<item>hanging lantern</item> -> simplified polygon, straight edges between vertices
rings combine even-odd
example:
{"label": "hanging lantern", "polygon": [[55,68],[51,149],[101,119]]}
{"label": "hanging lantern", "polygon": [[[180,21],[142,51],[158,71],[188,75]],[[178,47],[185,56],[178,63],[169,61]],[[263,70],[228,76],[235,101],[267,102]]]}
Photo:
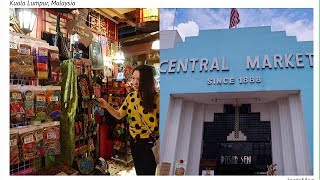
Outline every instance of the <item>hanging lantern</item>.
{"label": "hanging lantern", "polygon": [[159,50],[160,48],[160,40],[158,39],[154,41],[153,41],[151,49],[155,50]]}
{"label": "hanging lantern", "polygon": [[117,65],[122,65],[124,63],[125,59],[124,54],[121,50],[120,48],[121,48],[120,42],[118,46],[118,51],[115,53],[114,60]]}
{"label": "hanging lantern", "polygon": [[143,32],[147,33],[157,31],[159,30],[159,9],[157,8],[141,8],[143,9],[139,9],[138,18],[139,19],[138,22],[137,30]]}
{"label": "hanging lantern", "polygon": [[118,65],[122,65],[123,64],[125,59],[124,56],[123,52],[121,51],[117,51],[119,52],[116,52],[114,59],[116,64]]}
{"label": "hanging lantern", "polygon": [[36,18],[36,14],[34,13],[32,9],[21,8],[16,10],[16,14],[18,19],[20,28],[21,30],[24,34],[28,34],[28,33],[32,32],[35,22]]}

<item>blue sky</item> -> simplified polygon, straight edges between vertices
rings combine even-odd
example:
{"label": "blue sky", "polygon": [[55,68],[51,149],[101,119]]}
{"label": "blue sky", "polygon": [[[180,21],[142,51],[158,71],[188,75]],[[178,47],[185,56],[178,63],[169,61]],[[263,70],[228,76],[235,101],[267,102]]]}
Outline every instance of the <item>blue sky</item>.
{"label": "blue sky", "polygon": [[[286,31],[288,36],[297,36],[298,41],[313,41],[313,9],[249,9],[237,8],[240,15],[240,22],[237,27],[271,26],[272,31]],[[170,30],[174,29],[178,30],[182,38],[190,36],[198,36],[199,30],[212,29],[224,29],[229,27],[230,13],[230,8],[226,9],[206,9],[202,8],[194,9],[189,9],[178,8],[176,9],[161,9],[160,14],[160,30]]]}

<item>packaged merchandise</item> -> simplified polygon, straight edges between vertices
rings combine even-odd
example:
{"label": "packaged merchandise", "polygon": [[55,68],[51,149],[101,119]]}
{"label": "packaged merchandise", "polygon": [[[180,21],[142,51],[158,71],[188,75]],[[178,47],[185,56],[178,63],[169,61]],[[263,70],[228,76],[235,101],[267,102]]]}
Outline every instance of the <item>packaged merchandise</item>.
{"label": "packaged merchandise", "polygon": [[35,137],[35,131],[36,127],[32,126],[28,126],[30,127],[24,127],[20,129],[19,130],[19,144],[21,156],[21,160],[24,161],[30,160],[35,158],[36,156],[37,158],[37,153]]}
{"label": "packaged merchandise", "polygon": [[[18,91],[17,91],[14,87],[10,93],[10,118],[11,124],[23,122],[24,121],[25,111],[24,107],[25,107],[23,100],[22,93]],[[15,87],[18,88],[20,87]]]}
{"label": "packaged merchandise", "polygon": [[42,125],[43,129],[43,134],[44,150],[44,154],[45,156],[58,155],[61,153],[60,136],[60,123],[57,121],[52,122],[46,123]]}
{"label": "packaged merchandise", "polygon": [[37,55],[36,67],[37,71],[37,79],[48,79],[48,58],[47,56],[43,56]]}
{"label": "packaged merchandise", "polygon": [[21,41],[19,45],[19,50],[18,50],[20,54],[25,55],[31,55],[32,49],[31,45],[29,43]]}
{"label": "packaged merchandise", "polygon": [[24,95],[25,101],[24,99],[25,111],[25,117],[27,118],[31,118],[35,116],[35,112],[34,105],[35,107],[34,97],[34,93],[31,91],[29,90],[25,92]]}
{"label": "packaged merchandise", "polygon": [[61,82],[61,76],[62,78],[61,69],[59,56],[59,52],[57,48],[56,50],[55,47],[51,47],[51,49],[49,49],[49,58],[50,66],[51,76],[50,78],[51,82]]}
{"label": "packaged merchandise", "polygon": [[19,150],[18,144],[19,138],[19,133],[18,129],[14,128],[11,128],[10,131],[10,165],[12,165],[20,163]]}
{"label": "packaged merchandise", "polygon": [[60,90],[51,90],[46,92],[46,97],[47,107],[46,111],[49,119],[56,119],[60,117],[62,113],[61,113],[60,109],[61,105],[60,101],[61,97],[61,93]]}
{"label": "packaged merchandise", "polygon": [[43,127],[41,126],[37,126],[34,132],[35,142],[35,147],[37,151],[37,152],[36,156],[39,157],[43,156],[44,155],[44,151],[43,136]]}
{"label": "packaged merchandise", "polygon": [[46,99],[46,95],[44,91],[39,91],[41,92],[37,92],[37,94],[35,96],[35,112],[36,114],[35,121],[45,121],[46,119],[47,114],[46,111],[47,106]]}

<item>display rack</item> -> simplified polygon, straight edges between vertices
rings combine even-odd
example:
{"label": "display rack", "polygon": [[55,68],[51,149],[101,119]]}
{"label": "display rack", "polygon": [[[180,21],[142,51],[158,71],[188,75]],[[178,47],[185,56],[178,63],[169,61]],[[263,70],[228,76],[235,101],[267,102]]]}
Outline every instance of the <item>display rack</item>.
{"label": "display rack", "polygon": [[[126,115],[125,117],[118,121],[117,122],[117,126],[121,128],[122,133],[121,137],[113,137],[114,139],[114,146],[115,148],[115,142],[120,142],[121,143],[119,149],[115,149],[114,147],[112,155],[111,159],[121,162],[127,165],[133,160],[131,155],[130,146],[128,142],[129,134],[129,125],[126,119],[127,117]],[[108,97],[108,103],[110,103],[115,109],[119,109],[124,101],[126,97],[125,80],[125,79],[121,81],[117,81],[116,79],[108,79],[107,83]],[[120,126],[123,125],[122,127]]]}
{"label": "display rack", "polygon": [[[34,127],[32,122],[35,116],[24,116],[27,110],[23,110],[23,115],[20,121],[15,121],[11,122],[11,113],[10,116],[10,137],[11,135],[11,130],[19,132],[16,139],[15,137],[12,142],[16,144],[15,146],[19,146],[19,156],[18,154],[20,160],[11,162],[11,153],[10,156],[10,175],[30,175],[34,173],[39,169],[47,164],[51,163],[49,159],[56,156],[47,155],[45,156],[40,152],[38,155],[27,160],[21,160],[21,146],[17,144],[20,144],[20,130]],[[30,50],[29,54],[27,53],[28,56],[32,56],[33,60],[35,60],[36,56],[40,54],[39,49],[43,50],[40,52],[48,52],[51,47],[46,41],[37,39],[32,37],[21,34],[10,32],[10,49],[16,51],[17,53],[9,54],[12,56],[18,56],[25,55],[21,50],[21,43],[19,47],[19,43],[23,42],[22,44],[26,44],[30,45]],[[42,89],[45,86],[39,86],[39,81],[36,76],[36,74],[32,75],[28,74],[20,75],[22,74],[16,74],[15,70],[14,73],[10,73],[9,79],[10,89],[10,93],[12,88],[12,90],[21,93],[25,92],[31,89],[32,93],[33,92],[37,91],[37,87]],[[25,104],[25,94],[23,94],[21,101]],[[34,139],[39,138],[39,134],[37,138],[34,134]],[[10,151],[11,149],[11,137],[10,139]],[[37,67],[33,62],[32,66]],[[52,88],[48,86],[44,89]],[[42,139],[36,142],[40,144],[40,142]],[[43,57],[48,55],[42,54]],[[56,87],[57,91],[60,87]],[[42,127],[43,124],[38,124]],[[37,149],[37,151],[43,151],[38,149]],[[10,100],[10,106],[11,104],[11,98]],[[10,65],[10,71],[11,69],[11,64]],[[9,62],[11,63],[11,58]],[[38,125],[38,130],[40,127]],[[27,65],[23,64],[21,65]]]}

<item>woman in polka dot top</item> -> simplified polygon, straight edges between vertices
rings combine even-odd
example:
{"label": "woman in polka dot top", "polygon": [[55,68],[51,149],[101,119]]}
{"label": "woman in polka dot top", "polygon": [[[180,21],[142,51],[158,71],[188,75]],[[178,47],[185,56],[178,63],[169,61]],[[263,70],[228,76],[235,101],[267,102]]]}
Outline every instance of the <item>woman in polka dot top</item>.
{"label": "woman in polka dot top", "polygon": [[156,164],[154,156],[151,149],[153,146],[154,135],[157,139],[159,136],[159,95],[155,90],[153,74],[153,67],[146,65],[140,65],[134,69],[132,77],[133,81],[132,84],[135,91],[129,94],[128,95],[119,110],[114,109],[112,106],[107,103],[104,99],[100,98],[96,104],[108,110],[111,115],[118,119],[128,116],[129,128],[130,134],[131,136],[130,145],[136,172],[137,175],[155,175]]}

